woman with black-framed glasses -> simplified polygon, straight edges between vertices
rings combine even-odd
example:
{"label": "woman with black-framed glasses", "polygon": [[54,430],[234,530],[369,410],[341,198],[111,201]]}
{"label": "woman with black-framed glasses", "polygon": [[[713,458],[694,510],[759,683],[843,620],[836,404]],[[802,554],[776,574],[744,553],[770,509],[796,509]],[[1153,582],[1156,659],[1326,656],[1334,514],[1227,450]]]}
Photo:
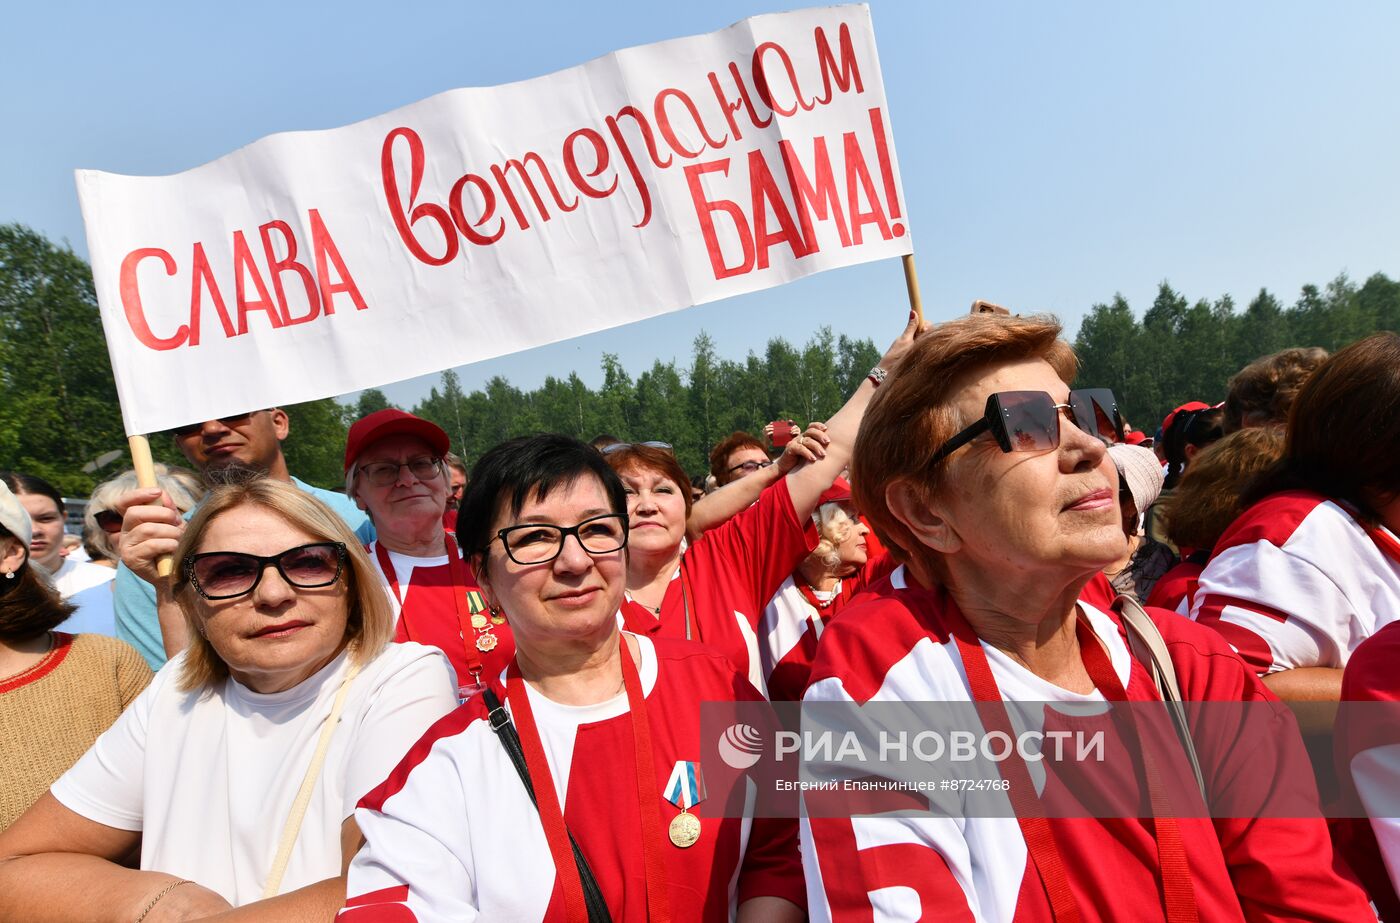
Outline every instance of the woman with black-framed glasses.
{"label": "woman with black-framed glasses", "polygon": [[[0,918],[32,921],[192,919],[237,908],[251,919],[330,919],[344,901],[343,869],[360,844],[352,814],[356,802],[382,780],[423,731],[458,704],[448,665],[437,649],[415,644],[391,645],[392,615],[369,559],[342,520],[324,504],[288,483],[262,479],[212,490],[187,526],[175,551],[179,567],[172,591],[189,626],[191,645],[167,664],[124,714],[32,809],[1,835]],[[139,848],[140,870],[122,867]]]}
{"label": "woman with black-framed glasses", "polygon": [[[1114,755],[1059,757],[1044,749],[1011,747],[972,772],[978,790],[1004,792],[989,799],[966,794],[967,764],[934,756],[854,760],[827,749],[806,762],[804,776],[841,790],[847,781],[904,791],[920,783],[918,801],[896,801],[882,814],[820,794],[808,795],[803,867],[821,872],[810,891],[812,919],[895,920],[941,915],[953,919],[1204,921],[1368,919],[1361,891],[1336,873],[1312,775],[1292,718],[1218,634],[1166,610],[1146,612],[1124,600],[1099,608],[1082,595],[1088,583],[1126,551],[1116,471],[1106,445],[1123,437],[1111,394],[1071,390],[1078,362],[1053,319],[976,315],[947,322],[914,346],[864,418],[852,461],[853,499],[902,565],[878,588],[856,600],[824,630],[803,700],[821,715],[848,715],[825,723],[836,738],[859,731],[858,714],[877,703],[976,703],[961,731],[986,748],[1002,737],[1097,734]],[[1183,703],[1179,725],[1170,720],[1164,698]],[[917,713],[923,727],[948,715],[946,709]]]}
{"label": "woman with black-framed glasses", "polygon": [[727,920],[732,918],[796,923],[804,900],[794,820],[700,816],[700,801],[725,795],[706,786],[701,770],[700,704],[761,698],[718,653],[697,644],[633,634],[620,628],[629,534],[624,486],[597,450],[562,435],[513,439],[487,452],[473,469],[458,521],[458,538],[470,556],[492,611],[504,614],[514,630],[516,655],[502,676],[423,737],[386,783],[363,801],[356,816],[368,842],[349,869],[349,900],[340,923],[400,919],[537,921],[581,918],[589,905],[604,905],[613,920],[653,919]]}

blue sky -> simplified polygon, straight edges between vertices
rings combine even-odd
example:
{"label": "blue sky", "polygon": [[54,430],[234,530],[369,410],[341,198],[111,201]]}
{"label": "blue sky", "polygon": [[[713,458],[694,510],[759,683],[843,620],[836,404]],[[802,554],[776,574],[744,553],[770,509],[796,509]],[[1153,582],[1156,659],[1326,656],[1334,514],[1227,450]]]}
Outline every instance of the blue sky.
{"label": "blue sky", "polygon": [[[1242,306],[1264,285],[1289,302],[1304,282],[1324,283],[1343,270],[1359,280],[1377,271],[1400,276],[1400,57],[1394,53],[1400,4],[916,2],[873,0],[872,9],[925,302],[932,320],[961,314],[975,297],[1060,316],[1072,334],[1090,305],[1123,293],[1140,315],[1164,278],[1191,298],[1233,295]],[[721,1],[707,4],[615,3],[31,3],[8,8],[0,38],[0,222],[22,222],[87,256],[72,171],[80,166],[136,175],[185,171],[273,132],[342,126],[454,87],[497,84],[560,70],[621,47],[715,30],[750,15],[804,5]],[[601,354],[615,352],[634,374],[659,359],[686,362],[696,333],[710,331],[722,355],[737,358],[779,334],[800,343],[821,325],[883,344],[899,330],[906,307],[900,264],[889,261],[813,276],[797,283],[459,369],[468,389],[499,373],[525,387],[574,370],[596,384]],[[433,376],[384,388],[392,400],[410,406],[437,380]]]}

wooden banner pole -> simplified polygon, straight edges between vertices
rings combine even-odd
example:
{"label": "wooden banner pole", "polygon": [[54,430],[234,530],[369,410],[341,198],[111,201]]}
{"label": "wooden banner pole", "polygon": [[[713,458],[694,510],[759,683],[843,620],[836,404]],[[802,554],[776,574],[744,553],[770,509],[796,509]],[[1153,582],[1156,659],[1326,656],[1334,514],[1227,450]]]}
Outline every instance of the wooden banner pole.
{"label": "wooden banner pole", "polygon": [[916,269],[914,259],[914,255],[910,253],[902,257],[903,266],[911,309],[915,312],[918,322],[922,323],[924,318]]}
{"label": "wooden banner pole", "polygon": [[[139,487],[146,488],[159,487],[156,477],[153,458],[147,436],[143,435],[133,435],[128,437],[129,447]],[[159,576],[165,577],[173,573],[173,556],[165,555],[157,559],[157,572]]]}

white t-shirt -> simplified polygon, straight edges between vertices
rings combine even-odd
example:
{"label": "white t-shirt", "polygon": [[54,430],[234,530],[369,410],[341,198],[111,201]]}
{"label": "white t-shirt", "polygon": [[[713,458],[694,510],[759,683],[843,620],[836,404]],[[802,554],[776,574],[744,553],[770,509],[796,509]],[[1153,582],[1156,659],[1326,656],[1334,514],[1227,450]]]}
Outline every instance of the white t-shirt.
{"label": "white t-shirt", "polygon": [[52,573],[51,578],[61,597],[65,599],[80,591],[112,581],[116,575],[117,570],[88,562],[75,560],[70,556],[65,558],[58,571]]}
{"label": "white t-shirt", "polygon": [[[143,831],[141,866],[196,881],[238,906],[260,899],[291,807],[308,768],[348,665],[345,653],[292,690],[259,695],[229,678],[212,689],[186,693],[176,687],[184,655],[174,657],[119,719],[52,788],[52,794],[68,808],[89,819],[122,830]],[[363,796],[381,782],[423,732],[458,705],[450,668],[438,649],[409,643],[389,645],[354,679],[279,891],[285,893],[341,874],[341,826]]]}

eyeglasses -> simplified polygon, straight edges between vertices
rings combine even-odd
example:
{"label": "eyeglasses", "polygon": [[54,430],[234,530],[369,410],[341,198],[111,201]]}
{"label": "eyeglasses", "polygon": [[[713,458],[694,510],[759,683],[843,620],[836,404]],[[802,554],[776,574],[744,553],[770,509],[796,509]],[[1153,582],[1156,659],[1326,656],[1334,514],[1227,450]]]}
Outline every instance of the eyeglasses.
{"label": "eyeglasses", "polygon": [[[216,419],[218,423],[228,428],[244,424],[255,413],[261,411],[250,411],[240,414]],[[185,438],[201,431],[207,420],[178,427],[171,431],[176,438]]]}
{"label": "eyeglasses", "polygon": [[102,510],[94,514],[94,519],[98,526],[105,532],[111,534],[119,533],[122,531],[123,517],[113,510]]}
{"label": "eyeglasses", "polygon": [[187,556],[182,562],[184,575],[203,598],[210,600],[230,599],[250,593],[258,586],[267,567],[274,566],[285,582],[296,588],[309,589],[331,585],[339,579],[347,554],[346,546],[338,542],[321,542],[298,546],[269,557],[237,552],[209,552]]}
{"label": "eyeglasses", "polygon": [[582,549],[592,555],[606,554],[622,549],[627,544],[628,530],[626,517],[618,514],[605,514],[587,519],[570,528],[546,523],[531,523],[509,527],[498,531],[495,537],[500,539],[509,558],[517,564],[525,565],[546,563],[555,559],[562,551],[566,536],[574,535]]}
{"label": "eyeglasses", "polygon": [[768,467],[774,463],[771,461],[763,461],[749,460],[727,469],[727,473],[734,473],[742,470],[747,474]]}
{"label": "eyeglasses", "polygon": [[934,454],[931,463],[936,463],[986,431],[992,432],[1003,452],[1038,452],[1057,448],[1060,443],[1060,412],[1068,408],[1072,420],[1081,430],[1109,444],[1121,442],[1124,436],[1124,426],[1115,397],[1110,389],[1083,389],[1070,392],[1068,404],[1058,404],[1044,391],[1009,391],[989,395],[983,417],[954,436]]}
{"label": "eyeglasses", "polygon": [[629,448],[636,446],[659,449],[667,451],[673,451],[672,444],[662,441],[646,441],[638,443],[619,442],[604,446],[599,449],[600,453],[606,455]]}
{"label": "eyeglasses", "polygon": [[406,466],[416,479],[424,482],[437,479],[442,473],[442,459],[430,456],[419,456],[402,463],[388,462],[378,462],[362,466],[358,469],[374,487],[386,487],[394,484],[398,480],[400,471]]}

